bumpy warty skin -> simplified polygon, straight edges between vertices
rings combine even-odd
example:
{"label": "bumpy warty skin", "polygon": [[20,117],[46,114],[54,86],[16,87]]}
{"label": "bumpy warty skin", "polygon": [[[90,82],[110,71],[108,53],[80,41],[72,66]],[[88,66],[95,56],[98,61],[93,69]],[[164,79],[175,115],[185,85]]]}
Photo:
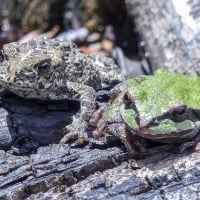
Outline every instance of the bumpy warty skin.
{"label": "bumpy warty skin", "polygon": [[75,100],[77,99],[76,94],[67,88],[69,83],[73,82],[92,87],[96,90],[100,89],[105,82],[109,85],[115,82],[123,80],[123,76],[119,74],[115,65],[111,63],[106,64],[99,58],[91,58],[82,53],[76,46],[74,43],[68,42],[61,42],[57,40],[45,39],[35,40],[25,43],[11,43],[4,45],[1,56],[0,69],[0,85],[21,96],[26,98],[49,99],[70,99]]}
{"label": "bumpy warty skin", "polygon": [[[44,100],[57,100],[64,99],[80,101],[81,107],[80,119],[76,119],[68,131],[74,130],[73,137],[81,132],[85,132],[87,126],[87,122],[91,116],[95,108],[96,98],[96,91],[102,88],[124,80],[124,76],[120,74],[115,64],[105,59],[94,57],[90,57],[81,52],[74,43],[70,42],[51,39],[42,39],[38,40],[34,40],[24,43],[15,42],[4,45],[0,58],[0,86],[22,97]],[[74,125],[79,123],[79,125]]]}

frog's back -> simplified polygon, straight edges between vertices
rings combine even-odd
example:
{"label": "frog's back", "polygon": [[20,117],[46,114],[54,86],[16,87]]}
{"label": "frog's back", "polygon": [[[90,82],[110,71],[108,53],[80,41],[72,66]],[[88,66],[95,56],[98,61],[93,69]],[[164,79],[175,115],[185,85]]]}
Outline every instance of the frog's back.
{"label": "frog's back", "polygon": [[113,83],[122,81],[122,76],[118,74],[118,71],[114,64],[108,63],[99,59],[95,59],[86,55],[81,51],[77,47],[74,43],[66,41],[61,41],[54,39],[44,39],[32,40],[25,43],[15,42],[4,45],[0,55],[1,58],[0,63],[0,85],[5,89],[7,89],[15,93],[20,96],[27,98],[46,99],[77,99],[76,94],[68,87],[70,83],[75,83],[79,85],[78,89],[82,90],[81,88],[91,87],[95,90],[101,89],[103,86],[110,87]]}
{"label": "frog's back", "polygon": [[168,71],[165,69],[158,69],[153,76],[141,76],[135,79],[128,80],[130,91],[135,98],[136,106],[139,111],[142,118],[148,120],[154,116],[158,116],[170,107],[178,105],[183,104],[187,105],[189,107],[196,108],[200,108],[200,76],[195,76],[189,75]]}

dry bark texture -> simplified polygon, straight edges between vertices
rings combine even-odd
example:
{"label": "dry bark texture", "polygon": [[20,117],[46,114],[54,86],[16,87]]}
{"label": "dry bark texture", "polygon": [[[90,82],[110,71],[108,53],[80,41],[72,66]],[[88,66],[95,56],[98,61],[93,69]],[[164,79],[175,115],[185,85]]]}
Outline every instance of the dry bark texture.
{"label": "dry bark texture", "polygon": [[190,0],[185,0],[181,1],[175,0],[162,1],[156,0],[126,0],[126,4],[130,14],[132,15],[135,21],[137,29],[146,43],[152,65],[154,69],[162,67],[166,67],[172,70],[176,70],[180,72],[186,72],[194,74],[195,73],[200,74],[200,60],[199,35],[200,29],[199,25],[200,17],[199,18],[200,1]]}
{"label": "dry bark texture", "polygon": [[[88,146],[72,149],[67,144],[63,147],[59,146],[58,142],[60,136],[54,134],[65,124],[64,119],[68,117],[71,110],[75,110],[76,105],[67,105],[66,102],[55,102],[49,103],[26,100],[13,96],[8,96],[2,100],[0,122],[1,137],[0,141],[7,141],[1,144],[0,157],[0,199],[7,200],[13,199],[18,200],[27,199],[31,200],[36,199],[87,199],[138,199],[199,199],[200,191],[200,144],[195,149],[181,154],[174,154],[167,151],[164,153],[157,153],[152,156],[146,156],[146,158],[138,160],[139,169],[133,170],[125,148],[119,145],[114,147],[109,147],[101,149],[96,147],[92,149]],[[20,151],[19,153],[16,148],[10,148],[14,144]],[[27,155],[29,149],[31,153]],[[36,149],[33,153],[34,147]],[[40,146],[37,150],[37,146]]]}

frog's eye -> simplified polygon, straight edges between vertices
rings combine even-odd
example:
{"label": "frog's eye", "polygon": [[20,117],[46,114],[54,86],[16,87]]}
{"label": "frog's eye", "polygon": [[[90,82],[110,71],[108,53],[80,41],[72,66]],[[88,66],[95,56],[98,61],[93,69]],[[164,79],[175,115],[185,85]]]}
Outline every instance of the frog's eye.
{"label": "frog's eye", "polygon": [[184,105],[173,109],[171,113],[171,119],[176,122],[180,122],[185,120],[187,112],[187,107]]}
{"label": "frog's eye", "polygon": [[43,61],[34,66],[34,70],[38,72],[40,74],[42,74],[48,71],[49,71],[51,64],[50,66],[50,61],[46,60],[44,61]]}
{"label": "frog's eye", "polygon": [[125,94],[123,98],[123,102],[126,108],[128,109],[130,106],[132,102],[130,97],[128,93],[125,93]]}

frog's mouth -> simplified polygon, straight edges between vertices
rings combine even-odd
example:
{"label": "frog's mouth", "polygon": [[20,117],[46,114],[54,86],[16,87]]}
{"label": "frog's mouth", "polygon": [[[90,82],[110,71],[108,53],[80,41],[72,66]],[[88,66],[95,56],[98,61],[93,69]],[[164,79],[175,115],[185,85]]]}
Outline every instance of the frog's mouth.
{"label": "frog's mouth", "polygon": [[162,121],[161,121],[159,125],[150,127],[142,127],[135,130],[136,134],[142,137],[156,141],[158,141],[167,143],[178,142],[176,143],[187,141],[194,138],[199,132],[200,130],[200,121],[192,122],[194,121],[186,120],[182,122],[175,122],[169,119],[167,119]]}
{"label": "frog's mouth", "polygon": [[159,141],[170,142],[184,142],[182,141],[193,139],[200,131],[199,111],[198,110],[193,108],[189,108],[188,109],[186,105],[180,105],[172,107],[170,109],[161,116],[160,116],[153,120],[145,126],[140,127],[140,136],[151,139]]}

